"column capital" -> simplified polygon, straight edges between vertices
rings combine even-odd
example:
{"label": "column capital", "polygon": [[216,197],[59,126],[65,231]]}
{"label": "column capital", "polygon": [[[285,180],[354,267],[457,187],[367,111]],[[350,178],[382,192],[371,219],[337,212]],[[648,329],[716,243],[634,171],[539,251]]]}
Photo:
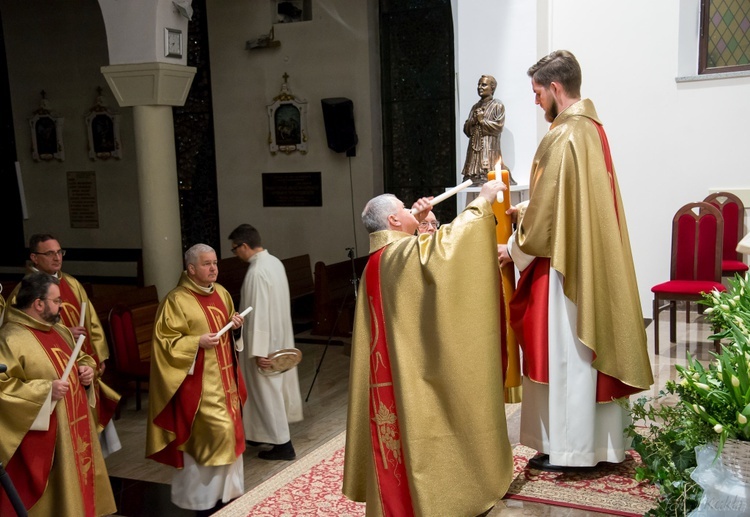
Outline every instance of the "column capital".
{"label": "column capital", "polygon": [[110,65],[101,67],[101,71],[110,87],[120,107],[154,105],[183,106],[186,99],[196,71],[194,67],[158,62]]}

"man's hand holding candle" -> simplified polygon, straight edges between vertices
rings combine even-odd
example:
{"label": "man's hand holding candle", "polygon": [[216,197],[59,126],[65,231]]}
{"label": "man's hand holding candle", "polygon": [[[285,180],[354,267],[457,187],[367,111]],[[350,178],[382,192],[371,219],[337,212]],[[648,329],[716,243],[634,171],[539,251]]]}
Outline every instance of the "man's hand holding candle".
{"label": "man's hand holding candle", "polygon": [[506,190],[507,189],[506,185],[500,180],[494,179],[488,181],[482,185],[479,195],[480,197],[484,197],[489,203],[493,203],[496,201],[498,192]]}
{"label": "man's hand holding candle", "polygon": [[432,204],[433,197],[432,196],[428,197],[423,197],[417,200],[412,206],[411,212],[420,223],[426,218],[430,211]]}

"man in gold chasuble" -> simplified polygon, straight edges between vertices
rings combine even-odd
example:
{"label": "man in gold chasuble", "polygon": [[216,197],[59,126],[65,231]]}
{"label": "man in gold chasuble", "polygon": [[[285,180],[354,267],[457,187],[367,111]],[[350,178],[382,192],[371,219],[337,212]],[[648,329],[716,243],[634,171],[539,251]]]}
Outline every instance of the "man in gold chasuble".
{"label": "man in gold chasuble", "polygon": [[186,267],[176,288],[171,291],[160,304],[155,321],[152,349],[146,457],[176,468],[172,481],[171,501],[179,507],[209,514],[245,491],[242,454],[245,448],[241,409],[247,395],[232,341],[231,330],[218,337],[217,333],[230,321],[235,329],[242,325],[242,318],[234,309],[230,294],[220,285],[215,283],[218,273],[216,254],[212,248],[204,244],[197,244],[185,252]]}
{"label": "man in gold chasuble", "polygon": [[[43,272],[58,279],[62,302],[60,310],[60,322],[70,330],[75,341],[82,334],[86,336],[82,350],[88,355],[95,359],[97,363],[95,387],[96,405],[94,416],[101,439],[101,443],[105,457],[122,448],[112,419],[121,396],[101,380],[105,369],[106,361],[109,357],[109,349],[101,322],[84,288],[76,278],[62,271],[65,251],[53,234],[32,234],[29,240],[30,259],[32,264],[30,272]],[[13,305],[19,286],[10,294],[8,303]],[[86,306],[82,325],[80,327],[82,306],[85,302]]]}
{"label": "man in gold chasuble", "polygon": [[[352,349],[343,492],[349,499],[367,502],[367,516],[449,515],[454,516],[476,516],[488,510],[505,494],[513,475],[512,456],[506,428],[500,333],[500,283],[495,232],[495,220],[491,206],[498,191],[505,189],[502,181],[492,180],[483,185],[480,195],[450,224],[443,225],[433,234],[413,235],[419,223],[396,197],[386,193],[369,201],[361,217],[370,234],[370,258],[363,274],[357,302]],[[424,197],[414,205],[421,220],[429,211],[429,201]]]}
{"label": "man in gold chasuble", "polygon": [[602,462],[622,462],[629,444],[622,430],[629,424],[628,412],[614,401],[649,388],[653,381],[639,296],[623,206],[605,132],[591,100],[580,98],[581,69],[571,52],[557,51],[545,57],[528,70],[536,100],[551,125],[536,152],[531,169],[530,200],[501,258],[501,264],[513,260],[522,273],[511,303],[511,323],[523,349],[524,371],[520,442],[543,453],[531,461],[533,467],[557,471],[562,467],[587,467]]}
{"label": "man in gold chasuble", "polygon": [[[57,323],[62,302],[57,279],[45,273],[32,273],[23,279],[17,292],[16,305],[7,307],[4,324],[0,332],[0,363],[7,365],[7,371],[0,375],[0,458],[30,516],[79,516],[92,517],[112,514],[117,510],[97,435],[96,424],[93,416],[94,392],[86,389],[95,379],[96,361],[81,350],[66,381],[60,379],[74,349],[73,337],[67,328]],[[0,515],[15,515],[5,492],[0,490]]]}

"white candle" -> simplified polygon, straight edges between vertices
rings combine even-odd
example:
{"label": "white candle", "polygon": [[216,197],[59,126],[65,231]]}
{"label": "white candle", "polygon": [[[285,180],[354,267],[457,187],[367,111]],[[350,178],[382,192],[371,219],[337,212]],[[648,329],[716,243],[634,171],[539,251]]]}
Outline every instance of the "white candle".
{"label": "white candle", "polygon": [[[233,326],[233,321],[229,321],[216,335],[216,337],[220,337],[226,332]],[[251,311],[253,310],[252,307],[247,307],[247,308],[239,314],[243,318]]]}
{"label": "white candle", "polygon": [[76,361],[85,339],[85,335],[81,334],[78,338],[75,347],[62,375],[61,378],[62,381],[67,381],[67,380],[72,369],[76,362]]}
{"label": "white candle", "polygon": [[78,327],[82,327],[84,326],[85,318],[85,312],[87,307],[87,303],[88,302],[84,301],[81,304],[80,316],[79,323]]}
{"label": "white candle", "polygon": [[[472,185],[473,181],[469,179],[432,199],[430,202],[430,206],[433,206],[456,194],[460,191]],[[414,214],[418,213],[419,211],[415,209],[411,209],[411,213]]]}

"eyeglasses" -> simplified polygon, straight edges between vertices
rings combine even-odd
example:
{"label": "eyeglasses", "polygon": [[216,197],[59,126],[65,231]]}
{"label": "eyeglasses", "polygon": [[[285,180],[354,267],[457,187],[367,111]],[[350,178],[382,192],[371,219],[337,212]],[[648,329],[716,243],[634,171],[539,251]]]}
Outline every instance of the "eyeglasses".
{"label": "eyeglasses", "polygon": [[431,226],[436,229],[438,229],[440,225],[440,221],[435,221],[427,222],[429,221],[424,221],[419,223],[419,228],[422,229],[426,229],[430,226]]}
{"label": "eyeglasses", "polygon": [[62,298],[58,298],[60,297],[54,299],[42,298],[39,299],[43,301],[48,300],[57,305],[61,305],[63,302]]}
{"label": "eyeglasses", "polygon": [[33,254],[46,256],[48,258],[52,258],[56,256],[56,255],[60,255],[60,257],[64,257],[66,253],[66,250],[59,249],[61,250],[51,250],[43,253],[37,252],[33,252]]}
{"label": "eyeglasses", "polygon": [[242,243],[237,245],[236,245],[231,248],[231,252],[234,254],[236,254],[236,250],[244,245],[244,243]]}

